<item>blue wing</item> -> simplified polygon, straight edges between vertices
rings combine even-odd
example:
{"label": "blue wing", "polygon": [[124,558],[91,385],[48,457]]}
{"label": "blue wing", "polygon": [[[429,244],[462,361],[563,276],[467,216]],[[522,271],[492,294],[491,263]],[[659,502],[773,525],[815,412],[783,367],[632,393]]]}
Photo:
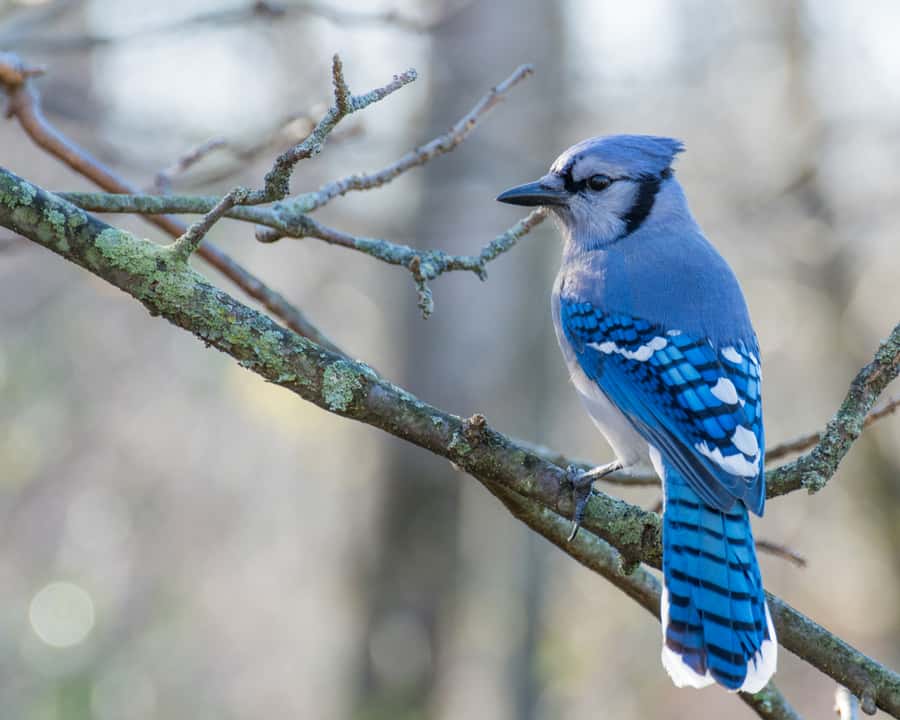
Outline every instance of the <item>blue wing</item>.
{"label": "blue wing", "polygon": [[589,303],[570,298],[560,298],[561,325],[585,374],[598,385],[599,389],[623,412],[638,432],[683,474],[688,483],[705,502],[726,512],[739,499],[752,511],[762,515],[765,496],[764,467],[764,439],[757,345],[740,342],[715,349],[706,339],[696,337],[620,313],[605,313]]}

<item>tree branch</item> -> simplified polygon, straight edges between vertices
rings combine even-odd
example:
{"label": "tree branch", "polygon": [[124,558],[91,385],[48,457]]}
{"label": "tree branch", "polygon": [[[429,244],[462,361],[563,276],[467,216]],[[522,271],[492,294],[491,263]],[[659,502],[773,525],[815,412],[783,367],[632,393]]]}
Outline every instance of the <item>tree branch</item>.
{"label": "tree branch", "polygon": [[390,83],[361,95],[352,95],[343,77],[342,63],[338,55],[334,55],[332,67],[335,103],[326,113],[306,139],[278,156],[272,168],[265,177],[263,189],[249,194],[245,204],[257,204],[281,200],[289,195],[289,183],[294,168],[298,162],[318,154],[322,149],[327,137],[343,118],[383,99],[416,79],[417,75],[413,68],[394,77]]}
{"label": "tree branch", "polygon": [[255,237],[262,242],[271,242],[287,235],[298,238],[315,238],[332,245],[361,252],[385,263],[406,268],[412,274],[419,296],[418,304],[426,318],[433,310],[433,297],[428,283],[448,271],[472,271],[482,280],[486,279],[486,264],[511,249],[519,239],[531,231],[546,218],[546,211],[541,208],[535,210],[484,246],[478,255],[452,255],[440,250],[421,250],[387,240],[353,235],[325,225],[304,214],[292,218],[278,203],[272,207],[234,207],[230,200],[204,196],[184,196],[63,192],[59,196],[85,210],[112,213],[137,213],[151,215],[167,213],[208,214],[252,223],[272,229],[272,234],[258,229]]}
{"label": "tree branch", "polygon": [[[211,285],[169,247],[161,247],[111,227],[64,201],[0,168],[0,223],[91,271],[140,300],[152,314],[158,314],[236,359],[242,366],[333,413],[375,426],[450,460],[494,491],[496,487],[528,498],[533,504],[557,515],[556,523],[569,523],[557,514],[571,512],[571,498],[560,488],[565,470],[545,461],[488,426],[480,415],[467,420],[435,408],[380,377],[370,367],[326,350],[288,330]],[[860,696],[864,709],[872,704],[900,718],[900,675],[864,655],[771,594],[768,600],[781,644]],[[617,549],[624,572],[638,572],[640,561],[659,567],[661,558],[659,517],[600,492],[589,503],[583,527]],[[860,398],[854,411],[846,400],[838,418],[860,411],[863,418],[873,402],[877,387],[900,364],[900,346],[890,341],[880,348],[874,361],[862,370],[849,395]],[[546,517],[542,509],[532,522]]]}
{"label": "tree branch", "polygon": [[[446,133],[408,153],[392,164],[374,173],[351,176],[325,185],[317,191],[286,199],[291,175],[296,163],[319,152],[325,140],[343,117],[365,107],[415,79],[414,71],[395,77],[393,83],[361,96],[353,96],[346,83],[340,58],[335,54],[332,67],[334,104],[306,138],[279,157],[266,177],[264,189],[256,191],[237,187],[223,197],[120,195],[65,193],[60,195],[86,209],[107,212],[134,212],[157,215],[173,213],[204,214],[203,219],[193,225],[176,240],[179,254],[187,256],[195,251],[212,226],[223,217],[253,222],[264,227],[257,229],[256,236],[260,242],[272,243],[286,236],[297,238],[313,237],[335,245],[363,252],[387,263],[405,267],[412,273],[418,295],[418,304],[425,318],[432,313],[434,305],[429,282],[447,271],[464,270],[474,272],[483,281],[486,276],[486,264],[510,248],[546,216],[544,209],[535,210],[525,219],[496,238],[477,256],[453,256],[440,251],[420,251],[384,240],[351,235],[313,220],[308,214],[347,192],[380,187],[404,173],[454,149],[466,139],[483,116],[499,103],[507,92],[533,72],[532,66],[523,65],[491,90]],[[280,200],[272,208],[256,209],[246,207]]]}
{"label": "tree branch", "polygon": [[[599,574],[634,600],[659,621],[661,588],[656,577],[642,566],[629,573],[624,572],[622,556],[615,549],[592,533],[584,531],[578,533],[572,541],[568,541],[571,528],[571,522],[528,498],[499,485],[487,484],[487,488],[502,502],[512,515],[527,525],[587,568]],[[801,720],[799,716],[773,682],[769,682],[759,693],[751,694],[742,692],[738,694],[741,700],[765,720]]]}
{"label": "tree branch", "polygon": [[216,202],[200,221],[191,225],[188,230],[176,239],[173,248],[179,256],[188,257],[196,251],[205,236],[215,223],[235,206],[264,204],[284,199],[289,193],[291,176],[299,161],[313,157],[321,151],[328,136],[343,118],[383,99],[416,79],[416,71],[412,69],[394,77],[390,83],[359,96],[352,95],[344,77],[342,61],[336,53],[332,60],[332,75],[334,103],[305,139],[279,155],[264,180],[264,188],[257,190],[241,187],[234,188]]}
{"label": "tree branch", "polygon": [[409,170],[423,165],[435,158],[450,152],[466,140],[483,116],[499,103],[512,88],[534,72],[532,65],[521,65],[506,79],[494,87],[476,103],[474,107],[454,124],[449,131],[412,150],[393,163],[373,173],[355,174],[326,184],[314,192],[302,194],[291,200],[294,211],[300,213],[311,212],[325,205],[332,200],[349,192],[373,189],[383,186]]}
{"label": "tree branch", "polygon": [[776,497],[804,487],[811,493],[821,490],[834,474],[838,466],[866,425],[866,418],[881,393],[900,373],[900,323],[881,344],[876,352],[873,360],[861,369],[853,380],[843,402],[823,433],[817,445],[808,453],[767,473],[767,497]]}
{"label": "tree branch", "polygon": [[[85,151],[73,143],[47,121],[42,111],[39,96],[29,79],[37,72],[18,72],[23,65],[14,54],[0,55],[0,90],[5,92],[9,100],[7,115],[16,118],[27,135],[40,147],[98,186],[111,193],[135,193],[137,189],[120,178]],[[292,330],[337,353],[344,353],[297,308],[279,293],[269,287],[216,246],[206,242],[198,251],[198,255],[252,298],[262,304],[267,310],[280,319]],[[178,219],[166,216],[160,216],[147,219],[172,237],[178,237],[186,231],[186,226]]]}

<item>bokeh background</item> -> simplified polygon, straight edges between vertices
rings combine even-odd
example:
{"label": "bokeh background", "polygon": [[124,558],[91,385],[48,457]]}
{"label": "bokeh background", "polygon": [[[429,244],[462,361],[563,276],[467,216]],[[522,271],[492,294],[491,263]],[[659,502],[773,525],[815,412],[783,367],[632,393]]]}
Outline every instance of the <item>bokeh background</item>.
{"label": "bokeh background", "polygon": [[[31,720],[335,718],[613,718],[754,717],[750,709],[718,689],[676,691],[659,664],[659,625],[628,598],[513,520],[485,490],[445,462],[365,426],[338,419],[261,380],[70,264],[0,230],[0,715]],[[122,175],[145,187],[184,151],[215,136],[228,143],[174,182],[174,192],[211,193],[259,181],[276,153],[301,136],[330,100],[330,56],[340,50],[351,87],[362,92],[413,65],[420,81],[346,122],[321,156],[298,167],[293,186],[298,192],[355,171],[376,169],[447,128],[486,91],[524,61],[537,68],[457,151],[374,192],[338,199],[320,215],[345,230],[453,252],[474,252],[521,215],[492,199],[504,187],[539,176],[562,149],[584,137],[619,131],[679,136],[689,148],[676,165],[697,217],[740,276],[761,339],[768,439],[777,442],[824,426],[857,370],[900,317],[900,45],[900,4],[843,0],[482,0],[301,3],[283,0],[283,14],[260,12],[250,0],[0,0],[0,46],[48,69],[38,84],[49,119]],[[457,273],[434,281],[436,312],[422,320],[407,272],[314,240],[257,245],[250,226],[225,221],[210,237],[308,312],[339,344],[426,400],[461,415],[482,412],[502,431],[601,462],[610,455],[571,391],[552,333],[547,299],[558,260],[557,233],[549,222],[491,265],[488,283]],[[756,536],[788,545],[809,560],[805,570],[766,554],[761,559],[768,587],[857,647],[895,668],[900,664],[900,417],[868,429],[825,492],[773,500]],[[33,146],[13,120],[0,122],[0,163],[48,189],[88,189],[90,185]],[[776,681],[808,717],[831,717],[834,682],[784,651]],[[113,220],[159,241],[163,236],[137,218]],[[658,492],[611,489],[650,507]],[[368,17],[392,9],[413,23]]]}

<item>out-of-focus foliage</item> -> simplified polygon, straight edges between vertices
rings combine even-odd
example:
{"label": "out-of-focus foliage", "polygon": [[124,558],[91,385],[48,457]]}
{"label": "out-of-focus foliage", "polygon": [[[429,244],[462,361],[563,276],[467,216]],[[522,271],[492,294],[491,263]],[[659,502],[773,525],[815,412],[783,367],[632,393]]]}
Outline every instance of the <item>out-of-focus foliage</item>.
{"label": "out-of-focus foliage", "polygon": [[[658,663],[659,628],[629,599],[516,524],[486,492],[433,457],[303,404],[155,319],[117,292],[38,249],[0,235],[0,690],[4,716],[52,720],[129,718],[517,718],[746,716],[752,713],[722,691],[676,691]],[[351,120],[352,129],[295,173],[298,192],[349,172],[374,169],[446,128],[492,85],[523,61],[539,70],[456,152],[376,192],[343,199],[324,211],[325,219],[352,232],[471,253],[518,217],[492,200],[501,188],[538,176],[564,147],[586,136],[623,131],[674,135],[688,144],[677,169],[701,224],[735,268],[748,297],[764,355],[767,437],[777,441],[822,426],[898,312],[900,56],[894,36],[900,10],[893,2],[695,0],[522,2],[392,3],[384,6],[437,24],[425,34],[384,23],[337,23],[309,12],[254,17],[249,0],[0,2],[0,44],[49,69],[40,86],[50,120],[124,175],[145,186],[185,150],[216,135],[229,142],[174,182],[174,191],[208,193],[259,181],[285,137],[284,119],[319,112],[329,99],[330,54],[341,51],[351,87],[364,90],[413,65],[422,80]],[[491,266],[488,284],[456,274],[435,281],[436,313],[423,322],[405,272],[310,240],[258,246],[247,227],[221,222],[211,237],[306,310],[341,345],[428,400],[462,415],[480,411],[502,430],[600,461],[609,454],[572,393],[552,337],[547,299],[557,260],[557,236],[548,223]],[[889,417],[868,431],[823,494],[773,500],[755,533],[790,546],[810,561],[805,570],[764,555],[763,574],[771,589],[864,651],[895,667],[900,665],[900,448],[900,421]],[[48,188],[83,189],[88,185],[28,143],[17,124],[0,122],[0,163]],[[784,653],[777,680],[799,711],[821,718],[831,712],[832,682]],[[356,14],[382,9],[378,2],[333,3]],[[651,505],[655,493],[628,491],[627,499]],[[116,220],[156,238],[138,218]]]}

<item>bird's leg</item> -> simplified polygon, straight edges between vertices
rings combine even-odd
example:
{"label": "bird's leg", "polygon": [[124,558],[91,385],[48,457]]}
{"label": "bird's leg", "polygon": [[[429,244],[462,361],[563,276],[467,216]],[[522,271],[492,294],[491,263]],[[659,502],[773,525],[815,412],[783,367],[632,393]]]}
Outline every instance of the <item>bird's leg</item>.
{"label": "bird's leg", "polygon": [[586,506],[591,494],[593,482],[624,467],[621,461],[617,460],[584,472],[573,465],[568,466],[562,485],[571,486],[575,508],[573,518],[573,528],[566,542],[574,540],[581,525]]}

